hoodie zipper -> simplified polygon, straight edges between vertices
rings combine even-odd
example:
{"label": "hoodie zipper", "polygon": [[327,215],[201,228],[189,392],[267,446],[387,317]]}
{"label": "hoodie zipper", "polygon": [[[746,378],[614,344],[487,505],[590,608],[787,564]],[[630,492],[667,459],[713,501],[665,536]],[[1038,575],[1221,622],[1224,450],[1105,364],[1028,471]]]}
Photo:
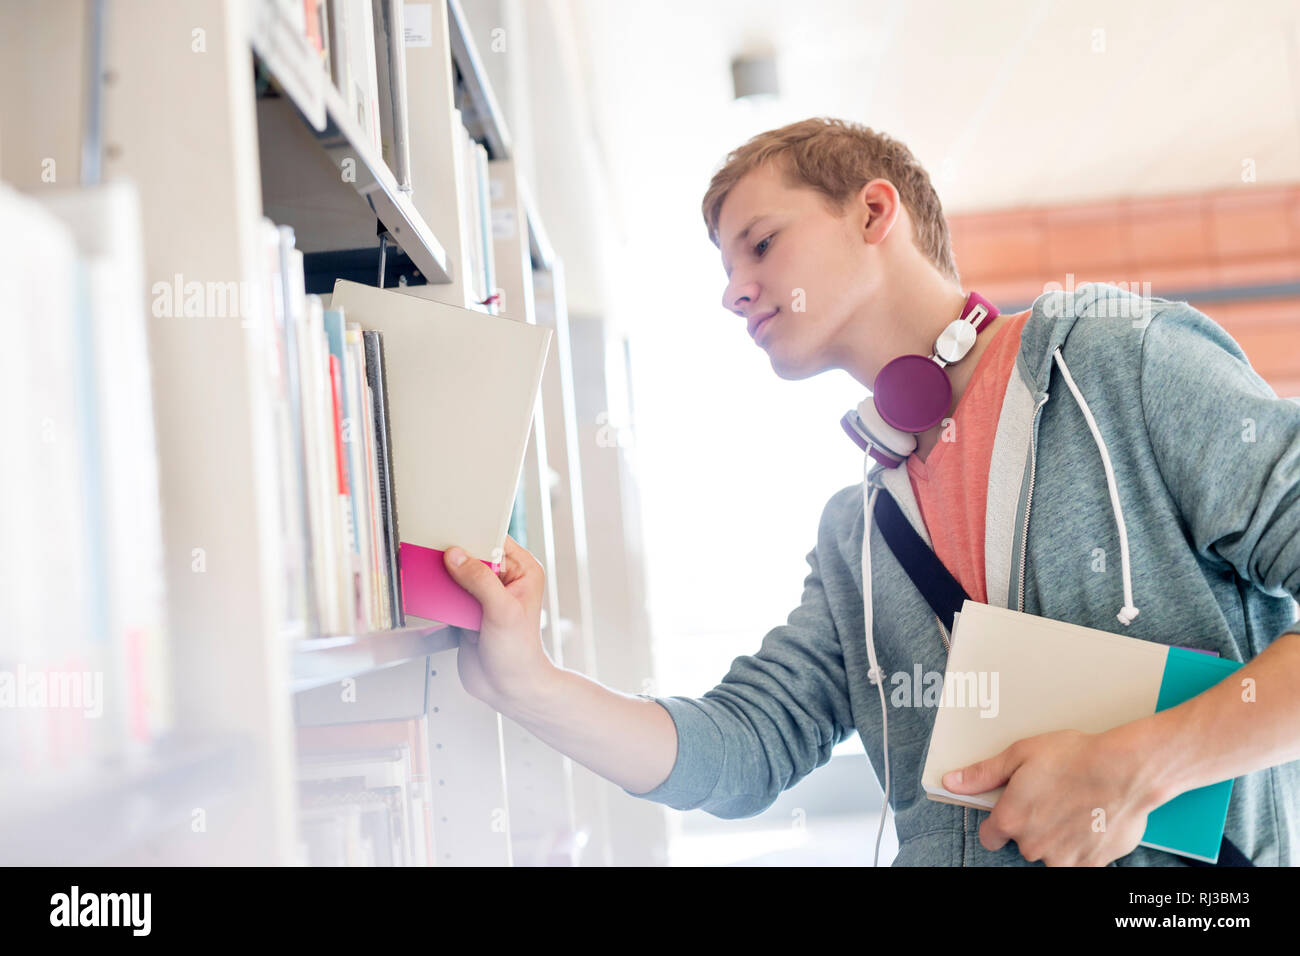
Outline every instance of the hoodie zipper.
{"label": "hoodie zipper", "polygon": [[946,628],[942,620],[936,613],[935,618],[940,630],[940,635],[946,652],[950,652],[950,639]]}
{"label": "hoodie zipper", "polygon": [[1046,393],[1036,406],[1031,428],[1030,463],[1030,471],[1021,541],[1021,559],[1018,578],[1018,611],[1023,612],[1024,608],[1024,600],[1027,539],[1036,468],[1036,459],[1037,425],[1042,406],[1046,403],[1048,397]]}
{"label": "hoodie zipper", "polygon": [[[1041,409],[1049,397],[1045,394],[1036,406],[1031,428],[1030,463],[1030,471],[1021,541],[1021,559],[1018,581],[1018,610],[1023,612],[1024,602],[1024,584],[1028,527],[1036,469],[1036,436],[1037,424]],[[961,866],[966,866],[966,855],[968,840],[970,807],[963,807],[963,821]],[[936,615],[941,637],[946,651],[950,653],[950,637],[941,619]]]}

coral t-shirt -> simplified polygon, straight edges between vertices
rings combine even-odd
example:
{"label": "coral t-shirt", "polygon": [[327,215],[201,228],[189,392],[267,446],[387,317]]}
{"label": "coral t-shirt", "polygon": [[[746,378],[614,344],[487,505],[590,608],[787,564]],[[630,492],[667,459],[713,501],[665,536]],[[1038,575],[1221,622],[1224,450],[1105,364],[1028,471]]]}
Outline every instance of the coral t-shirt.
{"label": "coral t-shirt", "polygon": [[1019,351],[1021,332],[1031,310],[1012,316],[997,332],[980,359],[946,429],[923,463],[915,453],[907,458],[909,478],[937,556],[962,586],[971,599],[987,604],[985,568],[985,522],[988,480],[993,445],[1004,395]]}

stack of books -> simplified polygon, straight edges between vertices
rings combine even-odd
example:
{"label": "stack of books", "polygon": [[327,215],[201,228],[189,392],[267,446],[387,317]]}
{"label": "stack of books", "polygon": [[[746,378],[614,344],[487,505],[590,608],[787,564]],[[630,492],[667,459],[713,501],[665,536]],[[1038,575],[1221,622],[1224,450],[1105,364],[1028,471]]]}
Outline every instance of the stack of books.
{"label": "stack of books", "polygon": [[[472,301],[491,314],[500,314],[502,310],[498,291],[495,287],[495,267],[488,153],[484,146],[473,139],[463,124],[457,124],[461,140],[460,149],[457,153],[458,168],[457,181],[461,191],[459,206],[463,217],[461,234],[467,238],[467,256],[463,266],[465,287],[470,290]],[[460,110],[455,110],[455,116],[460,119]]]}
{"label": "stack of books", "polygon": [[300,853],[305,864],[315,866],[428,866],[434,863],[433,831],[429,817],[432,805],[428,774],[428,744],[425,718],[397,721],[380,721],[320,727],[299,727],[297,733],[301,842]]}
{"label": "stack of books", "polygon": [[263,220],[262,237],[269,281],[267,314],[272,317],[260,341],[276,414],[281,542],[286,581],[281,619],[286,632],[296,636],[363,633],[404,625],[396,551],[398,541],[396,495],[391,478],[391,445],[388,439],[383,337],[380,332],[365,333],[339,309],[324,309],[321,297],[305,295],[301,252],[294,247],[293,230]]}

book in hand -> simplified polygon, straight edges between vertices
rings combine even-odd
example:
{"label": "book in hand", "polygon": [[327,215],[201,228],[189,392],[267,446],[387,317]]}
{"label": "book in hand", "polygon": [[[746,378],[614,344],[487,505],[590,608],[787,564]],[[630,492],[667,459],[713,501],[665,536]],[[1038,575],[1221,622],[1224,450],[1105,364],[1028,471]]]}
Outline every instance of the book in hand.
{"label": "book in hand", "polygon": [[[991,811],[1005,786],[979,794],[954,794],[940,785],[944,774],[994,756],[1018,740],[1067,728],[1095,734],[1180,704],[1221,681],[1243,665],[1189,648],[1170,646],[966,600],[955,620],[941,701],[936,714],[922,777],[922,785],[929,799]],[[1233,781],[1225,780],[1181,794],[1149,813],[1141,845],[1212,863],[1218,859]]]}
{"label": "book in hand", "polygon": [[455,544],[486,564],[500,561],[553,330],[404,294],[338,279],[330,303],[363,329],[382,332],[391,461],[390,486],[401,498],[399,573],[403,613],[477,631],[481,625],[482,609],[477,600],[453,581],[444,566],[441,553]]}

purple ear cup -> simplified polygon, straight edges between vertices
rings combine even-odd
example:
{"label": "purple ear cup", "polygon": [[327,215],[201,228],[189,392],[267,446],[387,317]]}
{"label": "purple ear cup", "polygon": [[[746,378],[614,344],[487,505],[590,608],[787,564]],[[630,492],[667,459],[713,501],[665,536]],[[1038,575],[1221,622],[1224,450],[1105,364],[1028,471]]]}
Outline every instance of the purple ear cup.
{"label": "purple ear cup", "polygon": [[884,422],[874,405],[870,399],[862,401],[856,409],[852,409],[841,418],[841,425],[851,439],[874,459],[887,467],[894,468],[901,464],[916,448],[918,439],[913,435],[901,432]]}
{"label": "purple ear cup", "polygon": [[873,392],[876,407],[884,421],[902,431],[915,434],[929,430],[942,421],[949,411],[952,397],[951,383],[943,368],[928,357],[912,354],[897,357],[884,366],[877,376]]}
{"label": "purple ear cup", "polygon": [[856,410],[850,410],[841,418],[841,426],[851,439],[865,452],[882,465],[891,468],[897,467],[906,458],[906,454],[892,454],[885,445],[872,442],[864,424]]}
{"label": "purple ear cup", "polygon": [[851,410],[841,417],[840,423],[843,429],[850,438],[866,453],[869,448],[869,440],[855,426],[854,420],[858,417],[855,410]]}
{"label": "purple ear cup", "polygon": [[916,436],[940,424],[948,414],[952,401],[952,386],[943,366],[963,360],[970,351],[977,335],[999,314],[999,310],[979,294],[972,292],[968,296],[960,317],[949,324],[937,339],[933,355],[929,357],[917,354],[899,356],[885,365],[877,375],[871,397],[842,417],[841,426],[855,443],[881,464],[891,468],[899,466],[918,447]]}

